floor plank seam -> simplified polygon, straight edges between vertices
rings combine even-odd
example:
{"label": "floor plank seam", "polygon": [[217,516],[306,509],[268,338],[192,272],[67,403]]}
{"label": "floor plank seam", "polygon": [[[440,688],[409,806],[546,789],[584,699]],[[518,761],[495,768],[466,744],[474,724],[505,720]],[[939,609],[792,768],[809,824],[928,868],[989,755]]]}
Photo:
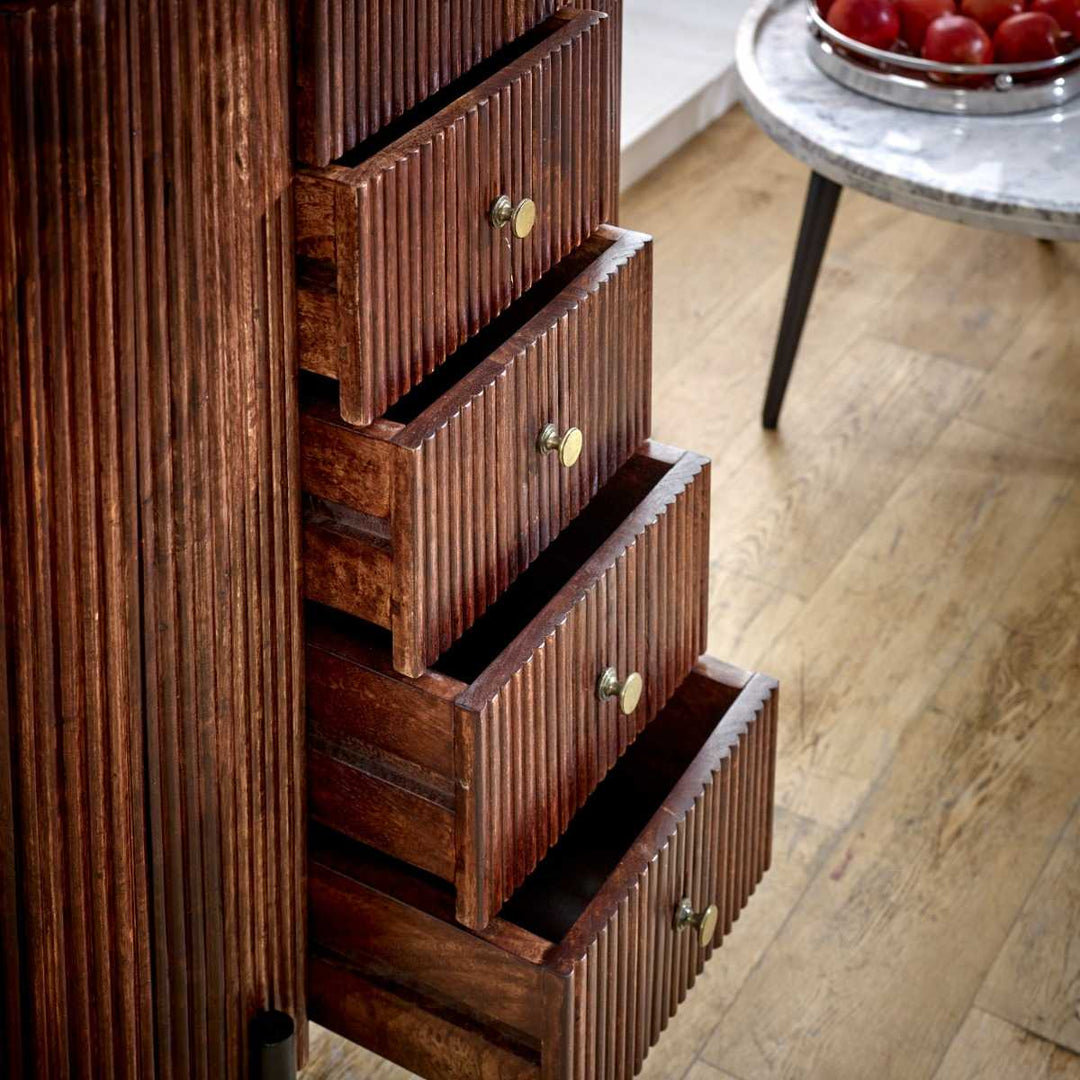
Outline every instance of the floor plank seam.
{"label": "floor plank seam", "polygon": [[1013,1019],[1001,1015],[994,1010],[977,1005],[974,1008],[1022,1032],[1031,1037],[1068,1055],[1080,1061],[1080,1051],[1051,1037],[1042,1034]]}

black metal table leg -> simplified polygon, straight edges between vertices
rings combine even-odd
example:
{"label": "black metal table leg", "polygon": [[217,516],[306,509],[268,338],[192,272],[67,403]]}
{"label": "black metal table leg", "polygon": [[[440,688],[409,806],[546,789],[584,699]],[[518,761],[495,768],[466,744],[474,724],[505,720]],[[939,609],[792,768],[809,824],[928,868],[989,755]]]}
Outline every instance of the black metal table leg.
{"label": "black metal table leg", "polygon": [[812,171],[793,263],[763,411],[763,426],[768,429],[776,428],[786,389],[789,380],[842,188],[839,184]]}

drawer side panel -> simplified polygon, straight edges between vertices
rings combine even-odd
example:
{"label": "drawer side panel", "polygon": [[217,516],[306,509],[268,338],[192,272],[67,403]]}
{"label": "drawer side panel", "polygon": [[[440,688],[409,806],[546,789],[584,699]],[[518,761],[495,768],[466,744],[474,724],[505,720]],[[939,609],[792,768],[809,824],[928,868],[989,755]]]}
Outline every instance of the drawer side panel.
{"label": "drawer side panel", "polygon": [[[703,458],[699,459],[656,515],[579,595],[564,618],[476,714],[475,734],[460,770],[471,777],[470,791],[458,801],[462,843],[476,846],[475,859],[467,858],[458,882],[458,917],[465,925],[483,927],[565,831],[573,815],[638,734],[671,697],[704,649],[707,593],[698,587],[701,562],[708,557],[709,465]],[[596,691],[598,675],[609,665],[621,673],[641,672],[645,688],[637,709],[628,717],[621,714],[614,699],[601,703]]]}
{"label": "drawer side panel", "polygon": [[[628,1080],[635,1074],[713,952],[720,945],[768,867],[771,855],[772,812],[777,720],[777,695],[769,692],[750,715],[730,732],[730,740],[718,763],[662,847],[640,875],[595,938],[572,964],[570,983],[572,1032],[564,1039],[558,1058],[545,1061],[544,1076],[582,1080]],[[683,896],[689,896],[697,912],[714,903],[720,910],[714,942],[702,949],[693,930],[674,931],[673,916]]]}
{"label": "drawer side panel", "polygon": [[[458,638],[572,520],[649,435],[651,404],[651,249],[641,236],[620,266],[590,289],[566,289],[559,318],[539,335],[528,338],[523,331],[486,366],[491,376],[419,446],[416,528],[417,565],[397,570],[416,574],[416,599],[423,616],[416,621],[416,667],[431,663]],[[575,425],[584,433],[584,449],[576,465],[565,469],[555,453],[543,455],[536,448],[537,435],[548,422],[562,432]]]}

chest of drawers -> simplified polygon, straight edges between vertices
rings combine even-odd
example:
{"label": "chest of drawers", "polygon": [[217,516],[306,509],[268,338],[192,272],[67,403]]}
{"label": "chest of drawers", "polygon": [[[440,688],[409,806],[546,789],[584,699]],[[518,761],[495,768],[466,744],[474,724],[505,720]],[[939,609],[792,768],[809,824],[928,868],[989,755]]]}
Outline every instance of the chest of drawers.
{"label": "chest of drawers", "polygon": [[774,681],[706,658],[710,463],[699,455],[651,441],[651,240],[616,227],[621,4],[595,9],[543,2],[471,5],[307,0],[298,7],[299,151],[310,162],[295,177],[306,596],[311,1017],[428,1077],[631,1078],[769,866],[778,695]]}

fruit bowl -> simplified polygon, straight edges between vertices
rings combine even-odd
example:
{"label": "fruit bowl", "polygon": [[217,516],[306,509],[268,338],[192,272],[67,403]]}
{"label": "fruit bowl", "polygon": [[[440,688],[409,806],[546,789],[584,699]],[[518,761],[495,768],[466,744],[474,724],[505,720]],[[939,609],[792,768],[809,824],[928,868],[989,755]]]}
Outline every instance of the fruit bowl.
{"label": "fruit bowl", "polygon": [[1049,59],[1015,63],[949,64],[867,45],[835,30],[822,15],[815,0],[806,0],[810,34],[809,55],[816,66],[832,79],[860,93],[896,105],[941,113],[984,115],[1006,115],[1059,106],[1080,94],[1080,47]]}

